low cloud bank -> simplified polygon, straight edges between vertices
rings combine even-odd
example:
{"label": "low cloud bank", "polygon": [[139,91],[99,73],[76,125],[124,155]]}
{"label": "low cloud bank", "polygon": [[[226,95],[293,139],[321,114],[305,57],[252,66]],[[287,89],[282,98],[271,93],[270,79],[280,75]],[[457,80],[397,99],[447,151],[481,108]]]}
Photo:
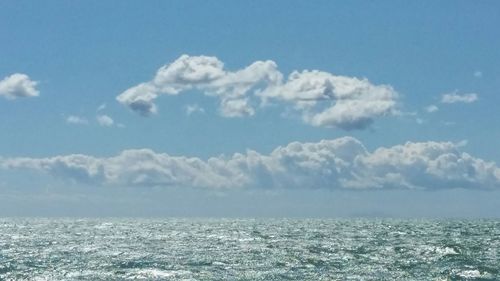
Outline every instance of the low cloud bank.
{"label": "low cloud bank", "polygon": [[237,153],[230,157],[220,156],[204,160],[195,157],[173,156],[163,153],[157,153],[148,149],[126,150],[114,157],[102,158],[85,155],[70,155],[45,158],[8,158],[0,159],[0,169],[30,169],[42,171],[60,178],[96,185],[127,186],[143,187],[148,186],[163,187],[167,186],[224,189],[242,188],[323,189],[425,189],[429,190],[450,188],[495,189],[500,187],[500,169],[495,163],[476,158],[459,150],[462,145],[449,142],[411,142],[386,148],[379,148],[372,152],[367,151],[361,142],[351,136],[337,139],[310,143],[293,142],[283,147],[278,147],[267,156],[250,150],[243,154]]}

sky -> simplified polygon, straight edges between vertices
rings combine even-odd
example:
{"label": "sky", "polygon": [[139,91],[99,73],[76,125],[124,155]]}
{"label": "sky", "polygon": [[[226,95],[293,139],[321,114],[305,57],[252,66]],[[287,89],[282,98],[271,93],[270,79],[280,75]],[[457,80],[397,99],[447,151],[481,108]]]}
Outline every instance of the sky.
{"label": "sky", "polygon": [[412,3],[396,1],[99,1],[6,1],[0,3],[0,216],[138,216],[301,217],[500,217],[500,121],[500,4],[496,1],[421,1]]}

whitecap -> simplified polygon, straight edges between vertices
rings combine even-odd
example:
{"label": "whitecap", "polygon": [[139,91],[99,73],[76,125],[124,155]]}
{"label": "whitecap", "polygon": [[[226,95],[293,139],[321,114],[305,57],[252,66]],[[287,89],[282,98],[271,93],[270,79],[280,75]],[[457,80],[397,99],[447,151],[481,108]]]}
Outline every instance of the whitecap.
{"label": "whitecap", "polygon": [[459,254],[454,248],[450,247],[436,247],[435,250],[436,253],[441,255],[442,256],[451,255],[455,255]]}
{"label": "whitecap", "polygon": [[463,270],[465,271],[458,272],[457,275],[464,278],[477,278],[482,277],[482,276],[479,270]]}
{"label": "whitecap", "polygon": [[154,278],[152,279],[161,278],[168,278],[181,276],[189,274],[189,272],[188,271],[176,270],[163,270],[151,268],[149,269],[141,269],[128,276],[128,279],[147,279]]}

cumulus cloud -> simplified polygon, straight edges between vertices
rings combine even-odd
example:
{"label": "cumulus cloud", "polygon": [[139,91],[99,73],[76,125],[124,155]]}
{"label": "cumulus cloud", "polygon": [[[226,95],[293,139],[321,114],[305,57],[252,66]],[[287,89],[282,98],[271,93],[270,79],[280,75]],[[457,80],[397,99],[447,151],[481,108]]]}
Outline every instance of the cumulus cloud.
{"label": "cumulus cloud", "polygon": [[66,123],[70,124],[79,125],[86,125],[88,124],[88,120],[85,118],[77,116],[71,115],[66,118]]}
{"label": "cumulus cloud", "polygon": [[478,99],[478,95],[475,93],[469,93],[461,95],[460,95],[456,93],[451,93],[449,94],[444,94],[442,97],[441,102],[450,104],[453,103],[470,103],[474,102]]}
{"label": "cumulus cloud", "polygon": [[219,114],[225,117],[242,117],[256,115],[257,107],[272,103],[284,104],[301,113],[303,121],[314,126],[331,127],[346,129],[363,129],[372,123],[374,118],[394,113],[398,96],[397,92],[389,85],[374,85],[366,79],[341,76],[319,71],[293,71],[285,81],[283,74],[279,71],[276,63],[272,61],[257,61],[242,69],[233,72],[225,70],[223,62],[215,57],[183,55],[172,63],[161,67],[151,81],[145,82],[128,89],[116,97],[118,101],[143,116],[148,116],[158,111],[155,101],[160,95],[177,95],[186,91],[193,90],[200,91],[207,95],[217,97],[219,101]]}
{"label": "cumulus cloud", "polygon": [[105,127],[110,127],[114,125],[114,121],[110,116],[106,115],[98,115],[96,118],[99,125]]}
{"label": "cumulus cloud", "polygon": [[236,188],[293,188],[312,189],[316,188],[333,189],[421,189],[468,188],[487,189],[500,188],[500,169],[495,163],[481,160],[459,150],[465,143],[437,142],[411,142],[386,148],[379,148],[372,152],[368,151],[360,141],[350,136],[337,139],[325,140],[315,143],[306,143],[294,142],[283,147],[279,147],[267,155],[250,150],[245,153],[238,153],[229,157],[221,156],[204,160],[195,157],[173,156],[163,153],[157,153],[149,149],[125,150],[115,157],[101,158],[84,155],[71,155],[46,158],[12,158],[0,159],[0,169],[31,169],[43,171],[58,177],[94,184],[122,186],[166,186],[227,189]]}
{"label": "cumulus cloud", "polygon": [[267,102],[270,98],[290,103],[301,112],[305,122],[315,126],[330,127],[336,127],[348,130],[364,128],[371,124],[376,117],[393,113],[396,105],[397,94],[390,85],[373,85],[368,80],[341,76],[336,76],[326,72],[316,71],[306,71],[296,72],[291,73],[286,82],[278,87],[270,88],[257,94]]}
{"label": "cumulus cloud", "polygon": [[360,170],[361,180],[355,180],[347,184],[364,187],[370,185],[377,187],[393,187],[426,188],[430,189],[455,187],[470,188],[500,188],[500,170],[495,163],[472,157],[468,153],[458,152],[463,143],[437,142],[410,143],[389,148],[380,148],[365,157],[360,158],[357,163]]}
{"label": "cumulus cloud", "polygon": [[19,73],[16,73],[6,77],[0,81],[0,95],[7,99],[13,99],[25,97],[34,97],[39,96],[39,92],[36,88],[38,82],[30,79],[28,75]]}

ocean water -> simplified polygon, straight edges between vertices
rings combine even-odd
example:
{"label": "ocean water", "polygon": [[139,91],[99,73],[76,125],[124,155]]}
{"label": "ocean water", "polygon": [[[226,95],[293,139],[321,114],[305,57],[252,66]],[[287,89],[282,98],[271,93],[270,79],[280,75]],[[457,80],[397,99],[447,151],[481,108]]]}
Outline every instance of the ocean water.
{"label": "ocean water", "polygon": [[0,280],[500,280],[500,220],[403,220],[379,219],[156,219],[0,219]]}

